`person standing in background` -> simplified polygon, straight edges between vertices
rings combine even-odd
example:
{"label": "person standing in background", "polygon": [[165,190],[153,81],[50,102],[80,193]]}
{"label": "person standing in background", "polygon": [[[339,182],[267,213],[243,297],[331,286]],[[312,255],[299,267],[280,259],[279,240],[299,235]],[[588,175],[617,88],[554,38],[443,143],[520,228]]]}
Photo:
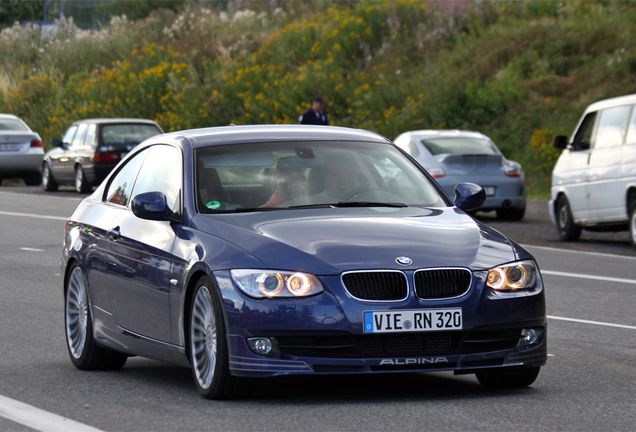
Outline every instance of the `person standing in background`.
{"label": "person standing in background", "polygon": [[326,113],[325,109],[325,99],[322,95],[317,95],[314,99],[312,108],[309,109],[303,114],[299,117],[299,124],[322,125],[329,125],[329,120]]}

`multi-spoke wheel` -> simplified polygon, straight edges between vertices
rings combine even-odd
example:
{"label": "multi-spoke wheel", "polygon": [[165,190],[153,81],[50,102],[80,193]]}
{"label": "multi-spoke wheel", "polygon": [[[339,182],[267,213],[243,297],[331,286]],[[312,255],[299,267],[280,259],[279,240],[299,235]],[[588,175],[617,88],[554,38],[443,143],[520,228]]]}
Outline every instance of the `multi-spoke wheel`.
{"label": "multi-spoke wheel", "polygon": [[58,189],[58,185],[52,175],[50,167],[48,163],[44,161],[42,168],[41,180],[42,188],[46,191],[55,191]]}
{"label": "multi-spoke wheel", "polygon": [[126,355],[97,345],[93,336],[89,299],[85,278],[79,265],[73,264],[66,283],[65,296],[65,325],[67,345],[71,360],[78,369],[84,370],[107,369],[113,370],[123,367],[127,359]]}
{"label": "multi-spoke wheel", "polygon": [[229,361],[225,326],[218,294],[208,277],[202,277],[198,282],[193,295],[190,310],[189,337],[189,353],[196,385],[202,396],[209,399],[225,399],[247,395],[251,390],[252,386],[240,378],[231,376],[229,369]]}

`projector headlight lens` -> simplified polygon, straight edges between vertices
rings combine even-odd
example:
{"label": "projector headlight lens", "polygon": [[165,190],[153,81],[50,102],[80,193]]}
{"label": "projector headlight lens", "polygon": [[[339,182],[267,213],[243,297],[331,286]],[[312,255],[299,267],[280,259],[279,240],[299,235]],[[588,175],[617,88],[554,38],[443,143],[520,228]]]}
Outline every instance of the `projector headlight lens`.
{"label": "projector headlight lens", "polygon": [[501,291],[511,291],[523,289],[531,289],[536,285],[537,271],[536,264],[530,260],[526,260],[500,266],[490,269],[487,278],[487,286],[493,289]]}
{"label": "projector headlight lens", "polygon": [[236,285],[246,294],[252,297],[261,298],[288,297],[298,297],[314,295],[324,291],[320,282],[315,276],[311,274],[296,272],[254,270],[231,270],[231,276]]}

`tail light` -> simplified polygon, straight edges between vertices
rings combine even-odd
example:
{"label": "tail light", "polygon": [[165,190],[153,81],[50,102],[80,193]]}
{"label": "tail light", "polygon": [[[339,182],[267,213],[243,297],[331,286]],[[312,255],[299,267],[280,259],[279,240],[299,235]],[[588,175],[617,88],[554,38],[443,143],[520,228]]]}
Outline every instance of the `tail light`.
{"label": "tail light", "polygon": [[512,178],[516,178],[520,177],[523,172],[521,166],[516,163],[512,162],[508,162],[504,164],[504,171],[505,175]]}
{"label": "tail light", "polygon": [[120,160],[120,156],[118,152],[96,152],[93,157],[94,162],[117,162]]}
{"label": "tail light", "polygon": [[43,146],[43,142],[44,141],[35,139],[36,140],[32,140],[30,146],[32,148],[42,148]]}
{"label": "tail light", "polygon": [[445,172],[444,169],[440,168],[428,168],[427,170],[430,175],[434,178],[440,178],[445,176]]}

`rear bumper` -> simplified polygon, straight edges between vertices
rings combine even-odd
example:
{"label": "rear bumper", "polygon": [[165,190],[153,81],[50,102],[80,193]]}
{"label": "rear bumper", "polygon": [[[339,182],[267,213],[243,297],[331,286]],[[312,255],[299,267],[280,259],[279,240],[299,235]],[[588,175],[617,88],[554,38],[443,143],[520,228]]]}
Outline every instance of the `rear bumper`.
{"label": "rear bumper", "polygon": [[22,154],[0,154],[0,176],[5,177],[9,175],[19,175],[27,173],[40,173],[42,165],[43,155],[42,153],[24,153]]}

